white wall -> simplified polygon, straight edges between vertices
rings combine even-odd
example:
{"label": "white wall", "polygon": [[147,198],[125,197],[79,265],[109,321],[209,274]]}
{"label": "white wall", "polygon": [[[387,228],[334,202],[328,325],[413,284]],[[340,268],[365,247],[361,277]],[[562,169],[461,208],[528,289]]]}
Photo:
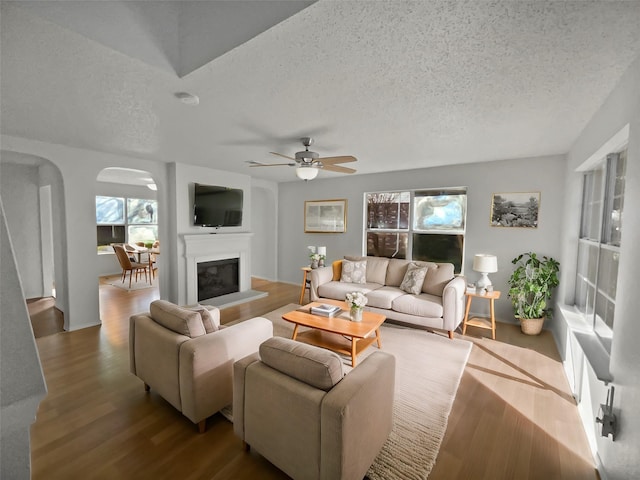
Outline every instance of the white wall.
{"label": "white wall", "polygon": [[[59,170],[63,180],[62,195],[63,203],[61,216],[63,232],[61,244],[54,247],[62,249],[62,278],[58,279],[58,265],[56,265],[56,284],[67,288],[66,303],[63,309],[64,314],[65,330],[74,330],[100,324],[99,311],[98,284],[99,271],[96,259],[95,205],[96,183],[97,174],[106,167],[125,167],[149,171],[158,187],[159,211],[170,211],[165,193],[167,186],[167,171],[166,164],[153,161],[107,154],[90,150],[74,148],[16,137],[3,135],[1,139],[4,151],[32,155],[49,160]],[[167,289],[170,282],[167,270],[163,268],[159,270],[160,282],[160,296],[167,299]],[[167,226],[161,223],[159,227],[160,242],[164,244],[169,237]],[[10,203],[12,199],[6,199],[5,203]]]}
{"label": "white wall", "polygon": [[55,165],[48,161],[44,161],[39,167],[40,181],[40,186],[50,186],[51,190],[51,206],[53,245],[53,262],[54,278],[56,289],[56,295],[55,302],[58,309],[63,312],[67,311],[68,297],[68,290],[65,281],[67,271],[66,267],[67,263],[66,236],[66,217],[64,209],[64,189],[63,180],[60,171]]}
{"label": "white wall", "polygon": [[38,356],[37,349],[22,290],[12,243],[7,227],[3,202],[0,198],[0,277],[2,281],[0,292],[0,389],[3,393],[0,397],[0,478],[25,479],[30,478],[29,428],[34,421],[39,403],[46,394],[46,387]]}
{"label": "white wall", "polygon": [[[252,231],[252,217],[250,209],[252,204],[251,178],[246,175],[177,163],[172,163],[169,169],[170,189],[175,197],[171,197],[171,212],[172,222],[171,229],[175,225],[175,235],[170,240],[170,261],[175,271],[172,271],[171,286],[169,293],[169,299],[180,304],[187,303],[187,288],[184,234],[220,234]],[[218,229],[211,227],[201,227],[193,225],[193,213],[194,183],[225,186],[233,188],[241,188],[243,192],[243,218],[241,227],[222,227]],[[164,242],[162,255],[165,255]]]}
{"label": "white wall", "polygon": [[251,210],[253,235],[252,246],[252,276],[274,281],[278,280],[277,267],[278,258],[277,253],[278,211],[278,185],[274,182],[252,179],[252,195]]}
{"label": "white wall", "polygon": [[561,260],[567,267],[561,281],[559,299],[570,306],[574,299],[574,282],[581,193],[581,174],[574,171],[615,134],[628,124],[629,136],[620,261],[618,276],[614,330],[609,369],[614,379],[616,408],[620,422],[620,431],[615,441],[599,436],[595,420],[599,405],[606,401],[606,386],[596,378],[592,368],[573,338],[570,327],[571,318],[563,316],[553,324],[555,335],[571,381],[580,400],[580,410],[587,432],[601,462],[603,477],[609,480],[640,478],[640,413],[637,408],[640,403],[640,350],[637,345],[640,334],[640,323],[637,318],[640,307],[640,297],[637,292],[638,272],[640,265],[640,217],[636,211],[640,201],[640,87],[640,57],[627,71],[616,88],[588,124],[569,152],[565,185],[564,222]]}
{"label": "white wall", "polygon": [[39,174],[37,165],[29,165],[3,162],[1,164],[0,181],[0,194],[3,199],[8,226],[14,245],[18,268],[26,298],[34,298],[43,296],[43,283],[42,258],[40,222],[39,189]]}
{"label": "white wall", "polygon": [[[463,271],[470,281],[476,281],[480,276],[471,269],[474,253],[495,253],[498,257],[498,272],[490,275],[494,287],[502,291],[502,298],[496,302],[496,317],[503,321],[514,321],[512,308],[507,295],[507,280],[512,271],[511,260],[521,253],[532,250],[558,259],[560,254],[561,208],[564,199],[562,190],[566,159],[562,155],[539,158],[497,161],[478,164],[458,165],[390,173],[339,177],[334,179],[290,182],[279,185],[279,233],[278,246],[280,279],[292,283],[301,283],[301,267],[308,264],[307,245],[326,245],[328,263],[349,254],[361,254],[363,242],[363,192],[390,190],[466,186],[468,195],[468,210]],[[491,194],[502,192],[524,192],[541,191],[539,227],[534,229],[490,227]],[[305,234],[303,226],[304,200],[342,199],[348,199],[347,232],[343,234]],[[473,303],[473,309],[481,314],[485,313],[486,305]]]}

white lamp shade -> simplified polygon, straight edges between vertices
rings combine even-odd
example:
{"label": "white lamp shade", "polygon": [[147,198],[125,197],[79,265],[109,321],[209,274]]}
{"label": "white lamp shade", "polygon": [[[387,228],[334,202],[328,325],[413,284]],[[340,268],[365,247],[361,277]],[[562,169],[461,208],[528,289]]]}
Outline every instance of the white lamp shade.
{"label": "white lamp shade", "polygon": [[312,167],[307,167],[301,166],[296,169],[296,175],[301,179],[306,181],[311,180],[317,177],[318,173],[318,168]]}
{"label": "white lamp shade", "polygon": [[318,246],[317,249],[317,253],[320,255],[326,256],[326,246]]}
{"label": "white lamp shade", "polygon": [[474,257],[473,266],[473,270],[478,272],[485,273],[493,273],[498,271],[497,266],[497,258],[495,255],[485,254],[476,254]]}

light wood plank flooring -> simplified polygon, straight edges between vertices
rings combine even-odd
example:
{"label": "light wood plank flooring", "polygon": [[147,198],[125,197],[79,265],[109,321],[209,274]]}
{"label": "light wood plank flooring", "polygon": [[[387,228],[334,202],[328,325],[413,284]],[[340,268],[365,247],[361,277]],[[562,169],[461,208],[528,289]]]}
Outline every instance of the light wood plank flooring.
{"label": "light wood plank flooring", "polygon": [[[244,451],[229,422],[217,413],[209,419],[207,432],[199,435],[195,426],[155,393],[145,394],[142,382],[128,372],[128,319],[131,314],[147,310],[149,302],[159,297],[157,288],[129,292],[104,284],[100,288],[102,326],[49,335],[45,326],[37,341],[48,389],[31,430],[33,479],[239,479],[287,479],[285,475],[256,453]],[[539,337],[524,337],[514,325],[498,324],[496,341],[489,340],[490,332],[469,327],[466,338],[475,342],[452,409],[446,434],[430,480],[480,479],[539,479],[588,480],[597,478],[585,436],[551,335],[546,332]],[[253,288],[270,292],[267,297],[221,311],[222,323],[252,317],[298,301],[299,286],[253,279]],[[41,302],[37,304],[40,323],[46,322],[47,313]],[[54,322],[56,312],[48,312]]]}

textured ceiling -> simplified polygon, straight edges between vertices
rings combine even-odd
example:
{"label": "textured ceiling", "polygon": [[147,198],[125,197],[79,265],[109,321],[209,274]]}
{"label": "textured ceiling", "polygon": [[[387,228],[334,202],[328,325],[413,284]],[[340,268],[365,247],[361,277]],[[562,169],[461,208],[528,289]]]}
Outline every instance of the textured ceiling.
{"label": "textured ceiling", "polygon": [[[292,167],[249,168],[246,161],[279,162],[269,150],[291,155],[301,147],[297,138],[310,135],[316,139],[313,149],[324,156],[347,154],[356,155],[358,174],[490,160],[565,153],[634,59],[640,55],[640,2],[454,1],[318,1],[254,37],[217,58],[183,77],[159,64],[157,52],[167,52],[170,41],[157,31],[140,25],[168,25],[176,13],[164,2],[144,2],[148,8],[136,11],[137,21],[122,22],[129,37],[146,39],[136,51],[116,47],[117,39],[111,42],[76,27],[14,2],[1,2],[1,133],[126,155],[201,165],[282,181],[295,180]],[[100,13],[85,6],[73,21],[99,24]],[[201,97],[198,107],[183,105],[173,95],[186,90]],[[243,30],[242,15],[234,15],[234,30]],[[153,16],[153,21],[138,18],[146,12]],[[322,172],[321,178],[340,174]],[[180,35],[168,27],[168,35]]]}

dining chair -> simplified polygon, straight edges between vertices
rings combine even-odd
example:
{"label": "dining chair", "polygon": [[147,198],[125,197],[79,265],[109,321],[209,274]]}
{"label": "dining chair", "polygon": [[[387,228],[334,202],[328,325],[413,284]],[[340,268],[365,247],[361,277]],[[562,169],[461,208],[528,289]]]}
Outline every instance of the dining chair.
{"label": "dining chair", "polygon": [[125,249],[122,245],[113,244],[112,246],[122,269],[122,282],[124,283],[126,279],[126,274],[128,271],[130,275],[129,288],[131,288],[133,273],[135,272],[137,282],[140,271],[144,271],[145,277],[145,281],[147,281],[147,276],[149,268],[148,264],[131,261]]}
{"label": "dining chair", "polygon": [[156,255],[159,254],[159,247],[160,243],[158,239],[153,243],[152,248],[152,252],[149,253],[150,266],[151,270],[152,278],[155,278],[158,269],[157,264],[157,260]]}

